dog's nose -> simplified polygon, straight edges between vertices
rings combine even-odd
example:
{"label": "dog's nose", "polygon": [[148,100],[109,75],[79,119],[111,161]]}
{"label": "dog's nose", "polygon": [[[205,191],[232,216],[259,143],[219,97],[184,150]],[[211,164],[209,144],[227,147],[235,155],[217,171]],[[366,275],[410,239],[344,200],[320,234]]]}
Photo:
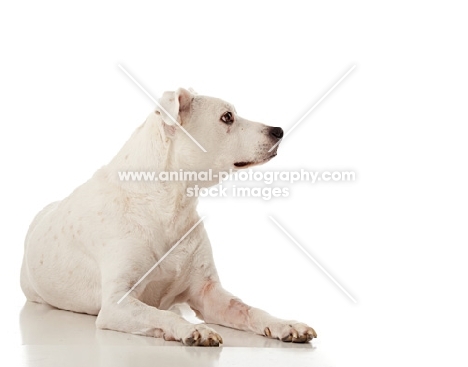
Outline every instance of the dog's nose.
{"label": "dog's nose", "polygon": [[278,127],[272,127],[270,130],[270,135],[278,139],[281,139],[283,136],[283,132],[282,128]]}

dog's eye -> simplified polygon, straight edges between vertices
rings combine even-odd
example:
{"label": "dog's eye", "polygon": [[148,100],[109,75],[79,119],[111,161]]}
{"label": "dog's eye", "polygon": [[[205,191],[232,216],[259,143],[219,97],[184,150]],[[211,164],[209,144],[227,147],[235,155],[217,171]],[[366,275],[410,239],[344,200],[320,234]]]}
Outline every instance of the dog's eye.
{"label": "dog's eye", "polygon": [[233,123],[233,116],[231,112],[226,112],[221,116],[220,120],[225,123],[230,125],[231,124]]}

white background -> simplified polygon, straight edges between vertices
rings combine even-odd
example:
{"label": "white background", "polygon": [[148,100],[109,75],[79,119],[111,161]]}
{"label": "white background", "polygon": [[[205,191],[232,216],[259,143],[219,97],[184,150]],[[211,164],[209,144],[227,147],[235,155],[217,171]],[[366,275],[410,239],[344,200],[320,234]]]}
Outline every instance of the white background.
{"label": "white background", "polygon": [[[263,169],[356,170],[357,181],[352,183],[295,184],[289,198],[266,201],[259,199],[200,200],[199,213],[204,214],[221,278],[226,287],[247,302],[280,316],[308,321],[319,333],[318,346],[327,349],[332,357],[346,365],[465,365],[467,290],[467,128],[468,67],[466,11],[461,2],[393,1],[389,3],[332,1],[308,5],[294,1],[257,4],[237,2],[135,2],[81,3],[19,1],[0,5],[1,56],[0,61],[0,131],[2,244],[1,251],[2,329],[11,344],[20,344],[16,317],[24,301],[18,284],[24,236],[33,217],[45,204],[64,197],[109,161],[154,106],[118,68],[120,62],[155,95],[183,86],[233,102],[241,116],[288,129],[354,64],[357,68],[281,145],[278,156]],[[358,301],[354,305],[267,217],[272,214]]]}

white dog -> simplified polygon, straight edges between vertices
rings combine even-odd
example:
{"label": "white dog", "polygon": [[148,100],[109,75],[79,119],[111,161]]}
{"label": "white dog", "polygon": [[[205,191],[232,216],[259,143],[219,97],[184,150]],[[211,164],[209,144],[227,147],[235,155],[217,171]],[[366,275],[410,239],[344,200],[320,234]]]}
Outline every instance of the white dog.
{"label": "white dog", "polygon": [[[196,184],[200,187],[213,185],[217,182],[142,182],[125,182],[119,180],[118,171],[206,171],[210,169],[217,173],[264,163],[276,155],[276,149],[269,151],[282,137],[283,129],[249,121],[238,116],[232,105],[219,99],[197,95],[184,89],[179,89],[175,92],[166,92],[160,100],[161,105],[133,134],[114,159],[64,200],[47,205],[34,219],[27,234],[21,276],[21,286],[28,300],[48,304],[61,309],[97,315],[96,327],[179,341],[187,345],[217,346],[223,341],[216,331],[204,324],[193,324],[168,309],[176,303],[187,303],[202,320],[286,341],[307,342],[316,336],[315,330],[303,323],[278,319],[259,309],[247,305],[222,288],[214,263],[210,242],[201,222],[126,298],[119,302],[150,268],[200,220],[196,210],[197,199],[186,195],[187,188]],[[206,154],[189,138],[184,129],[207,150]]]}

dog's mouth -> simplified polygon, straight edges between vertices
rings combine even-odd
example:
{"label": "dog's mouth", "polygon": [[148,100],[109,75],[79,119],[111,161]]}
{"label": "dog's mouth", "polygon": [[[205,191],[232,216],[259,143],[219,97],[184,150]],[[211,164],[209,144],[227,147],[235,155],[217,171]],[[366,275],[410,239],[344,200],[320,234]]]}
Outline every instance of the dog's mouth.
{"label": "dog's mouth", "polygon": [[260,161],[243,161],[234,163],[234,166],[240,168],[244,168],[262,164],[265,163],[273,158],[277,155],[276,151],[275,153],[271,155],[265,159]]}

